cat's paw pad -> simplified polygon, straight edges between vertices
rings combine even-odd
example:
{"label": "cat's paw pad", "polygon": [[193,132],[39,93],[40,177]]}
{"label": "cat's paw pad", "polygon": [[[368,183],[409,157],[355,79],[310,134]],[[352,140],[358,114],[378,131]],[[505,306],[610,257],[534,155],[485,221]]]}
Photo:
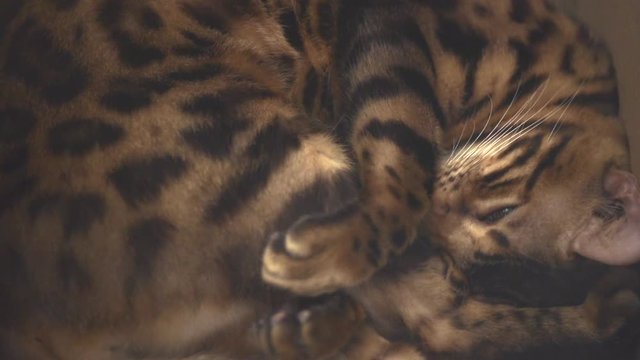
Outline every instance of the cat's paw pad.
{"label": "cat's paw pad", "polygon": [[316,295],[355,285],[371,276],[377,268],[377,263],[380,259],[380,251],[375,232],[364,219],[356,207],[344,209],[333,214],[303,218],[284,234],[273,234],[263,255],[262,276],[265,281],[272,284],[303,295]]}
{"label": "cat's paw pad", "polygon": [[320,358],[334,354],[346,345],[360,327],[364,318],[364,311],[347,296],[340,294],[334,294],[318,298],[300,299],[287,305],[261,324],[261,337],[272,356],[278,359],[291,360]]}
{"label": "cat's paw pad", "polygon": [[640,298],[637,292],[640,286],[640,278],[637,273],[630,270],[619,269],[613,271],[602,279],[590,293],[587,298],[585,304],[585,308],[589,317],[595,324],[598,331],[606,336],[611,335],[621,328],[627,320],[636,315],[640,314]]}

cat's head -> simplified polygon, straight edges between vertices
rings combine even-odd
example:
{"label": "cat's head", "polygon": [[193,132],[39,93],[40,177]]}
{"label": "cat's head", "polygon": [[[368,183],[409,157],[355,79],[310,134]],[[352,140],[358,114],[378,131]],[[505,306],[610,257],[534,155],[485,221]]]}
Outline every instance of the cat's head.
{"label": "cat's head", "polygon": [[565,263],[579,255],[612,265],[623,265],[640,261],[640,193],[637,179],[628,171],[628,144],[619,120],[590,110],[571,108],[566,111],[561,125],[553,121],[513,123],[508,127],[494,123],[486,129],[475,132],[463,129],[462,124],[451,130],[450,139],[458,146],[442,158],[437,181],[434,188],[432,226],[439,240],[463,266],[502,260],[516,255],[551,264]]}

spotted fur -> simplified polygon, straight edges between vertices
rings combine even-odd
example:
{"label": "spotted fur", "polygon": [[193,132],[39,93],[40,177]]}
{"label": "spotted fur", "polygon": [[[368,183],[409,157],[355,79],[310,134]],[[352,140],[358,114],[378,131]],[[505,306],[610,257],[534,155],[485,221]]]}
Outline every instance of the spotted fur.
{"label": "spotted fur", "polygon": [[[618,328],[627,312],[615,312],[620,302],[609,292],[598,291],[572,305],[545,310],[482,303],[480,295],[496,293],[481,286],[483,268],[476,270],[476,294],[464,292],[464,281],[475,263],[469,260],[469,250],[479,258],[510,255],[503,249],[519,249],[506,229],[491,229],[489,238],[502,252],[487,251],[488,244],[461,248],[455,236],[441,236],[448,223],[428,229],[424,220],[441,198],[441,171],[461,171],[439,166],[441,151],[461,135],[462,152],[471,148],[478,133],[464,130],[483,119],[492,102],[517,104],[503,111],[509,117],[544,82],[532,75],[563,73],[558,82],[576,85],[586,72],[591,80],[573,99],[573,108],[601,121],[599,111],[611,109],[615,86],[609,64],[571,21],[536,2],[428,1],[323,1],[191,0],[169,1],[79,0],[7,0],[0,3],[0,357],[8,359],[88,359],[305,358],[342,352],[352,357],[419,358],[426,354],[456,352],[472,354],[484,345],[491,354],[497,342],[514,349],[533,342],[601,338]],[[571,147],[568,120],[546,146],[535,149],[535,136],[523,138],[523,148],[537,150],[540,180],[563,151]],[[260,279],[300,293],[315,294],[349,287],[350,298],[324,301],[298,313],[279,309],[290,295]],[[603,156],[626,167],[622,130],[612,120],[593,130],[614,140]],[[555,56],[540,57],[537,43],[561,44]],[[553,97],[558,103],[575,94],[575,87]],[[311,330],[320,328],[332,336],[317,338]],[[497,33],[494,24],[505,24],[510,31]],[[537,254],[523,247],[517,255]],[[419,341],[402,341],[409,334]]]}

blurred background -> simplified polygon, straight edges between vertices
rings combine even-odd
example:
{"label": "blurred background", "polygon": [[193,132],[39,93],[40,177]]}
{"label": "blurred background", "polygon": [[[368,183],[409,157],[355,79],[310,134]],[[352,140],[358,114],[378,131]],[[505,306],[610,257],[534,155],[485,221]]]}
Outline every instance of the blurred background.
{"label": "blurred background", "polygon": [[585,23],[595,35],[605,40],[613,54],[619,84],[621,108],[621,115],[624,119],[631,143],[632,166],[635,174],[640,178],[640,0],[551,0],[556,4]]}

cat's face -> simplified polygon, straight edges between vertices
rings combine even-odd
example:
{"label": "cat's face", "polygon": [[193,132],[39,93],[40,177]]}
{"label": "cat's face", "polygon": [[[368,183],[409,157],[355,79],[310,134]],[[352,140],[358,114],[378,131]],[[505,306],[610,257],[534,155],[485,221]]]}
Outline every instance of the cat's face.
{"label": "cat's face", "polygon": [[569,261],[579,254],[608,264],[627,264],[640,260],[640,194],[637,181],[629,172],[623,171],[628,160],[626,141],[619,124],[613,120],[587,114],[579,114],[580,119],[571,119],[560,129],[552,129],[542,126],[507,140],[503,137],[481,136],[443,158],[434,192],[432,227],[442,245],[464,266],[501,260],[505,257],[522,256],[545,263],[556,264]]}

